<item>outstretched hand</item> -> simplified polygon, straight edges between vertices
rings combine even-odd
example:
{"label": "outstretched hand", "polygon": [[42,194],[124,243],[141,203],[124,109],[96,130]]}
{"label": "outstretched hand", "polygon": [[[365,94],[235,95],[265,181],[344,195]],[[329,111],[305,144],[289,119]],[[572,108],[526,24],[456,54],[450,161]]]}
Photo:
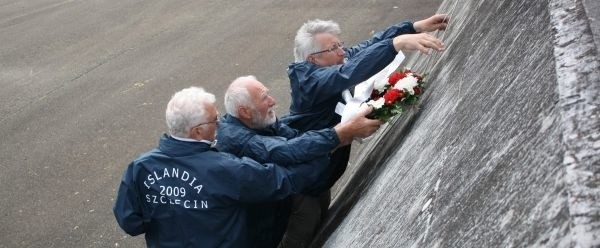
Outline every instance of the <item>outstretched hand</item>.
{"label": "outstretched hand", "polygon": [[426,19],[418,21],[413,23],[413,27],[418,33],[425,32],[429,32],[437,30],[445,30],[448,25],[449,20],[449,16],[446,14],[436,14]]}
{"label": "outstretched hand", "polygon": [[353,118],[344,123],[339,124],[334,127],[338,135],[341,144],[344,145],[350,144],[355,137],[364,138],[369,136],[376,132],[383,123],[379,120],[369,119],[366,116],[372,112],[372,107],[362,106]]}
{"label": "outstretched hand", "polygon": [[438,39],[433,36],[426,33],[422,33],[418,34],[408,34],[396,36],[393,40],[393,44],[396,51],[413,51],[418,50],[425,54],[430,54],[429,49],[430,48],[440,51],[444,50],[444,44]]}

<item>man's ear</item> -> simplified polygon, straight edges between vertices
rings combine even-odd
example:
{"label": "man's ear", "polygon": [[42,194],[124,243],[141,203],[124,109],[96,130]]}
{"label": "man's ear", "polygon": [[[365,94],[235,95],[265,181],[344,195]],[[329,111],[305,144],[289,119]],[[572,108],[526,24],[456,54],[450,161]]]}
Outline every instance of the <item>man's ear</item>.
{"label": "man's ear", "polygon": [[203,129],[199,126],[198,126],[191,129],[188,134],[189,138],[196,139],[197,139],[201,136],[202,130]]}
{"label": "man's ear", "polygon": [[252,116],[251,111],[249,108],[243,106],[239,106],[241,107],[238,107],[238,115],[240,119],[249,120],[251,120]]}
{"label": "man's ear", "polygon": [[313,56],[312,54],[308,56],[307,59],[308,62],[315,63],[316,58],[314,54]]}

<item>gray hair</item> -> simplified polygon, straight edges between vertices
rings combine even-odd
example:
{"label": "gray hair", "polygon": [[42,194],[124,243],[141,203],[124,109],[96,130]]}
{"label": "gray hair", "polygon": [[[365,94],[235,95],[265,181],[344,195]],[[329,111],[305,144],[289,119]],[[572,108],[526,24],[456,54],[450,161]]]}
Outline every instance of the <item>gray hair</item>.
{"label": "gray hair", "polygon": [[245,84],[250,81],[257,81],[256,76],[250,75],[236,78],[230,85],[227,90],[224,97],[224,103],[227,114],[235,117],[239,117],[238,110],[240,106],[253,107],[251,97],[249,92]]}
{"label": "gray hair", "polygon": [[169,134],[173,136],[188,138],[191,128],[203,122],[206,122],[208,118],[205,106],[207,104],[214,104],[215,100],[215,96],[198,87],[190,87],[175,93],[167,105],[166,112],[166,122]]}
{"label": "gray hair", "polygon": [[305,61],[308,56],[312,53],[317,52],[322,49],[315,39],[315,35],[322,33],[330,33],[336,35],[340,35],[341,31],[338,24],[330,20],[326,21],[318,19],[314,19],[316,20],[311,20],[303,24],[297,32],[295,39],[295,45],[294,50],[295,62],[300,62]]}

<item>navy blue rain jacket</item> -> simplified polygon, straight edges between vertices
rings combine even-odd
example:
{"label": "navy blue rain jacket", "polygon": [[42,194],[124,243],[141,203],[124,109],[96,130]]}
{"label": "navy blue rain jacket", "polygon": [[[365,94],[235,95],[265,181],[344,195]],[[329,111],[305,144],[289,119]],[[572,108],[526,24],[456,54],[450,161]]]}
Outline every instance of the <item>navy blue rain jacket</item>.
{"label": "navy blue rain jacket", "polygon": [[328,155],[340,142],[334,129],[330,127],[324,129],[302,133],[278,121],[266,128],[260,129],[252,129],[244,125],[239,119],[226,113],[221,120],[218,127],[217,138],[218,139],[217,148],[221,151],[231,153],[239,157],[246,156],[251,158],[261,163],[275,163],[284,166],[291,164],[295,164],[312,161],[316,158]]}
{"label": "navy blue rain jacket", "polygon": [[[247,212],[247,204],[251,203],[280,200],[297,193],[316,183],[319,177],[328,168],[302,164],[284,167],[273,164],[261,164],[248,158],[239,158],[227,153],[218,152],[204,143],[179,141],[165,135],[160,140],[158,148],[143,154],[129,165],[123,175],[113,211],[118,223],[125,232],[131,235],[145,234],[147,247],[248,247]],[[319,162],[327,164],[329,160],[324,156]]]}
{"label": "navy blue rain jacket", "polygon": [[[218,142],[216,147],[221,151],[231,153],[239,157],[249,157],[261,163],[271,162],[282,166],[286,166],[301,163],[317,163],[313,166],[323,166],[320,160],[314,160],[327,155],[340,143],[334,128],[330,128],[302,133],[297,131],[278,121],[266,128],[260,129],[252,129],[246,126],[236,117],[226,114],[219,123],[217,135]],[[248,209],[249,238],[251,247],[258,247],[262,248],[277,247],[285,232],[291,209],[291,204],[289,200],[284,200],[273,202],[251,204]],[[308,190],[303,192],[312,195],[317,195],[327,188],[329,174],[325,173],[321,179],[322,184],[316,184]]]}
{"label": "navy blue rain jacket", "polygon": [[[291,98],[290,113],[286,116],[282,117],[281,121],[302,132],[331,127],[340,122],[341,116],[335,113],[335,108],[338,102],[344,102],[341,94],[344,90],[349,89],[366,80],[384,68],[393,60],[397,53],[391,40],[398,35],[416,33],[411,22],[404,22],[392,26],[374,35],[371,39],[364,41],[353,47],[344,49],[347,60],[344,64],[324,67],[306,61],[289,64],[288,73],[291,86]],[[330,182],[331,186],[342,175],[346,168],[350,152],[350,146],[338,148],[331,158],[331,163],[336,165]]]}

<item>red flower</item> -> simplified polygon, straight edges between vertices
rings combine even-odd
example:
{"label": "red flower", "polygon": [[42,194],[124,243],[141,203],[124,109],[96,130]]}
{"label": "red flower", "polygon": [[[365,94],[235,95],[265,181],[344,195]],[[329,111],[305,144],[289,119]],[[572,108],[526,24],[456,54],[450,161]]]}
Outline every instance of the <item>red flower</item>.
{"label": "red flower", "polygon": [[389,76],[388,81],[389,82],[391,86],[393,86],[401,79],[405,77],[405,75],[397,72],[394,72]]}
{"label": "red flower", "polygon": [[414,86],[416,87],[413,87],[414,95],[420,95],[421,91],[421,90],[418,86]]}
{"label": "red flower", "polygon": [[383,97],[384,97],[385,101],[385,105],[393,105],[395,101],[404,97],[404,92],[401,91],[397,89],[391,89],[385,93]]}

